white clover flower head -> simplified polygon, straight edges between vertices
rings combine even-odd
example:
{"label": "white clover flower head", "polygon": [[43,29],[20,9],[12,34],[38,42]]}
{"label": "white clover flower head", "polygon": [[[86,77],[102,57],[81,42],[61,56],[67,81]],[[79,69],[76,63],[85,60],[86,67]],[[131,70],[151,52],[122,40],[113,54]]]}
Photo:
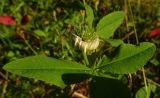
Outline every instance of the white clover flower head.
{"label": "white clover flower head", "polygon": [[98,48],[100,41],[100,40],[97,36],[95,39],[91,39],[83,41],[82,38],[76,35],[75,36],[75,44],[74,42],[75,46],[77,46],[81,49],[83,49],[86,54],[89,50],[89,52],[92,51],[92,52]]}

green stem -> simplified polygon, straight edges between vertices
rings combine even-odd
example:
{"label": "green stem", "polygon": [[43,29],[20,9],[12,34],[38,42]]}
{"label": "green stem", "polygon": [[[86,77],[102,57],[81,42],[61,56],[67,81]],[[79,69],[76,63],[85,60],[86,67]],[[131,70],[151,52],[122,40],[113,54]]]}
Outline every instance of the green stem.
{"label": "green stem", "polygon": [[86,66],[89,66],[89,63],[87,55],[84,51],[83,53],[83,57],[85,61]]}
{"label": "green stem", "polygon": [[146,91],[147,97],[148,98],[149,98],[149,94],[148,89],[146,75],[145,77],[145,72],[144,68],[142,68],[142,72],[144,81]]}
{"label": "green stem", "polygon": [[31,50],[36,56],[37,54],[37,53],[31,46],[28,42],[27,40],[24,40],[26,44]]}
{"label": "green stem", "polygon": [[139,42],[137,32],[135,23],[133,14],[130,2],[130,0],[128,0],[129,8],[131,14],[131,18],[133,23],[134,33],[135,33],[136,43],[139,44]]}
{"label": "green stem", "polygon": [[0,14],[3,14],[4,4],[5,4],[5,0],[3,0],[1,1]]}
{"label": "green stem", "polygon": [[5,98],[5,94],[7,93],[8,81],[8,72],[6,72],[5,79],[6,79],[3,86],[2,91],[2,93],[1,98]]}
{"label": "green stem", "polygon": [[[135,23],[133,14],[130,2],[130,0],[128,0],[129,8],[131,14],[131,18],[133,23],[134,30],[136,41],[137,44],[139,44],[139,42],[137,32]],[[148,89],[147,82],[145,74],[145,72],[144,68],[142,68],[142,72],[145,86],[147,97],[148,98],[149,98],[149,94]]]}
{"label": "green stem", "polygon": [[160,87],[160,84],[157,83],[150,79],[147,79],[148,82],[157,86]]}

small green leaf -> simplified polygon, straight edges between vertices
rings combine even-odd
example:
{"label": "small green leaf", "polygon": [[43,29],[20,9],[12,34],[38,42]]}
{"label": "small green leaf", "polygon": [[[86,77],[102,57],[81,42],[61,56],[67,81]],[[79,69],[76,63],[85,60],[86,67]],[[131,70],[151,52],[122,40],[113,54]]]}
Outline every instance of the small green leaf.
{"label": "small green leaf", "polygon": [[159,59],[158,61],[155,57],[154,59],[150,60],[150,64],[151,63],[156,66],[158,66],[160,64]]}
{"label": "small green leaf", "polygon": [[39,36],[42,37],[46,37],[46,35],[44,31],[37,29],[38,30],[34,30],[34,33]]}
{"label": "small green leaf", "polygon": [[[11,9],[13,14],[15,14],[15,13],[17,14],[16,12],[18,12],[26,4],[24,2],[19,3],[17,6],[15,6],[15,8]],[[14,7],[14,6],[13,7]]]}
{"label": "small green leaf", "polygon": [[119,48],[118,52],[115,54],[117,55],[111,58],[107,57],[103,59],[102,63],[99,65],[98,69],[103,72],[105,73],[109,72],[107,73],[124,74],[133,73],[137,71],[138,69],[142,68],[153,55],[156,49],[155,45],[151,43],[147,42],[143,42],[145,43],[142,43],[138,46],[137,46],[130,44],[122,44]]}
{"label": "small green leaf", "polygon": [[87,16],[86,20],[88,24],[90,30],[92,30],[92,25],[94,17],[93,11],[91,7],[89,5],[85,4],[85,7]]}
{"label": "small green leaf", "polygon": [[108,43],[112,45],[110,46],[116,47],[121,46],[119,45],[124,44],[123,40],[119,39],[107,39],[106,42],[108,42]]}
{"label": "small green leaf", "polygon": [[107,39],[111,37],[111,35],[112,37],[114,33],[117,28],[119,27],[123,20],[125,16],[125,13],[121,11],[118,11],[114,12],[105,16],[101,19],[97,25],[96,30],[97,34],[102,38],[106,40]]}
{"label": "small green leaf", "polygon": [[[146,87],[145,86],[139,89],[136,94],[136,98],[150,98],[151,92],[155,92],[156,88],[156,86],[152,84],[149,84],[147,87],[147,92],[146,91]],[[148,94],[146,93],[148,92]]]}
{"label": "small green leaf", "polygon": [[81,23],[83,19],[82,15],[78,12],[75,12],[69,15],[69,19],[64,20],[64,22],[73,26],[77,26]]}
{"label": "small green leaf", "polygon": [[64,81],[62,79],[62,75],[65,74],[70,74],[68,73],[75,74],[89,74],[91,73],[91,69],[80,64],[75,62],[62,60],[57,60],[57,59],[44,56],[30,56],[32,57],[28,57],[11,62],[5,65],[3,68],[8,71],[12,73],[26,77],[32,78],[44,81],[48,83],[50,83],[56,85],[60,87],[64,87],[65,85]]}
{"label": "small green leaf", "polygon": [[149,95],[148,96],[147,95],[146,89],[147,88],[143,87],[139,89],[136,94],[136,98],[151,98],[149,96],[150,96],[150,92],[151,92],[149,88],[148,91]]}

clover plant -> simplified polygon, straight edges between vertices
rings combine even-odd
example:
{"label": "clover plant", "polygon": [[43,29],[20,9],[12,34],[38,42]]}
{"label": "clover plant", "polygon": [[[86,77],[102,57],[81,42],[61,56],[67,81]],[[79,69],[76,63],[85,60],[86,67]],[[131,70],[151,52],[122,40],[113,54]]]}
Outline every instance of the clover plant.
{"label": "clover plant", "polygon": [[[85,9],[86,15],[84,16],[85,22],[83,31],[79,33],[74,33],[74,44],[82,49],[86,56],[85,60],[89,54],[92,58],[92,55],[98,51],[103,51],[104,48],[102,48],[105,44],[110,43],[111,46],[116,48],[116,51],[112,51],[114,55],[108,55],[103,52],[97,56],[96,60],[84,64],[78,62],[66,60],[58,59],[41,55],[30,56],[7,63],[3,68],[7,71],[18,75],[26,77],[44,81],[57,86],[63,88],[72,83],[77,83],[77,80],[72,80],[72,75],[79,75],[80,81],[84,76],[88,77],[84,79],[91,78],[92,84],[90,87],[91,91],[90,97],[94,96],[96,98],[95,92],[96,94],[100,88],[101,89],[112,87],[117,89],[113,90],[111,89],[105,92],[110,91],[115,94],[111,97],[104,97],[107,98],[129,98],[130,96],[123,84],[120,77],[126,74],[135,73],[145,65],[151,58],[153,56],[156,49],[155,45],[149,42],[142,42],[138,45],[136,45],[125,43],[122,40],[112,39],[115,31],[122,23],[125,17],[125,13],[122,11],[116,11],[109,14],[105,16],[97,23],[96,27],[93,26],[94,18],[93,10],[89,5],[85,4]],[[99,85],[93,84],[99,82],[103,85]],[[127,93],[120,93],[125,89]],[[92,51],[92,52],[88,54],[88,51]],[[91,37],[85,37],[87,36],[93,36]],[[67,82],[71,80],[73,82]],[[101,43],[101,48],[100,46]],[[106,95],[109,96],[111,95]]]}

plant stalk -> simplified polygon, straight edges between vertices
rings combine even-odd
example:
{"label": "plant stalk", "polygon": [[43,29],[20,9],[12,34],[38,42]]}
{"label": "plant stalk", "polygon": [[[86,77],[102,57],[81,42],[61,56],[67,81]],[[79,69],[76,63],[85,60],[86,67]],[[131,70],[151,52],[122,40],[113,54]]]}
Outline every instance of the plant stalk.
{"label": "plant stalk", "polygon": [[37,54],[37,53],[31,46],[28,42],[28,41],[24,39],[24,40],[26,44],[31,50],[36,56]]}
{"label": "plant stalk", "polygon": [[[128,0],[129,8],[131,14],[131,18],[133,23],[134,30],[136,41],[137,44],[139,44],[139,42],[137,32],[135,23],[133,14],[130,2],[130,0]],[[149,98],[149,94],[148,89],[147,82],[145,74],[145,72],[144,68],[142,68],[142,72],[145,86],[147,97],[148,98]]]}
{"label": "plant stalk", "polygon": [[89,63],[88,58],[86,52],[83,51],[83,57],[85,61],[86,66],[89,66]]}
{"label": "plant stalk", "polygon": [[134,31],[136,40],[136,43],[139,44],[139,42],[137,32],[135,23],[133,14],[130,2],[130,0],[128,0],[129,8],[131,16],[131,17],[133,24]]}
{"label": "plant stalk", "polygon": [[148,89],[146,75],[145,77],[145,72],[144,68],[142,68],[142,72],[144,81],[146,91],[147,97],[148,98],[149,98],[149,94]]}
{"label": "plant stalk", "polygon": [[8,72],[6,72],[5,79],[6,79],[3,86],[1,98],[5,98],[5,94],[7,93],[8,81]]}

